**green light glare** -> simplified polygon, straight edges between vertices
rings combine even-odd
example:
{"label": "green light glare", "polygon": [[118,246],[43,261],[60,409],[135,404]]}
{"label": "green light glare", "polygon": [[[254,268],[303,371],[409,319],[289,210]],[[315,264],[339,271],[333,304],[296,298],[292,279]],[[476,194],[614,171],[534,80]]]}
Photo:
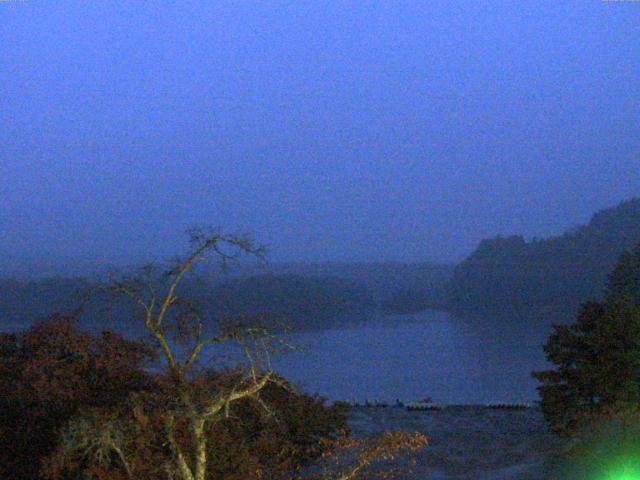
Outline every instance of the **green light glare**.
{"label": "green light glare", "polygon": [[640,424],[636,423],[623,425],[617,422],[611,422],[603,428],[586,436],[557,465],[552,480],[640,480]]}
{"label": "green light glare", "polygon": [[637,465],[637,462],[633,462],[629,461],[618,467],[613,469],[610,473],[606,478],[606,480],[640,480],[640,469]]}

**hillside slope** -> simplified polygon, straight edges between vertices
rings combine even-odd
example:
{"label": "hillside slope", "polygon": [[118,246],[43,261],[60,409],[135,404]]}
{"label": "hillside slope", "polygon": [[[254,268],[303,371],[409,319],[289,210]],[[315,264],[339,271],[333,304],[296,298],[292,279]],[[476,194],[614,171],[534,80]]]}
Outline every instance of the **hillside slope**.
{"label": "hillside slope", "polygon": [[573,310],[584,300],[601,297],[609,273],[622,253],[633,248],[640,240],[640,199],[633,199],[596,213],[588,224],[556,237],[528,242],[521,236],[501,237],[482,241],[473,253],[456,267],[451,279],[446,286],[445,303],[450,310],[464,312],[495,310],[504,311],[546,307],[560,307]]}

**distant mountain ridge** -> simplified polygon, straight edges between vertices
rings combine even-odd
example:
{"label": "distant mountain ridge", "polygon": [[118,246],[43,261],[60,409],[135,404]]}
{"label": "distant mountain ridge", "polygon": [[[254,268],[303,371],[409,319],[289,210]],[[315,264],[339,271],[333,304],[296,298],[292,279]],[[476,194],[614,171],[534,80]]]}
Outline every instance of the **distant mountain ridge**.
{"label": "distant mountain ridge", "polygon": [[562,235],[541,240],[537,239],[528,242],[520,235],[482,240],[475,251],[455,268],[452,276],[445,288],[444,303],[447,309],[460,312],[503,311],[548,307],[560,307],[573,310],[582,302],[591,298],[600,298],[605,287],[607,276],[621,254],[634,248],[640,240],[640,199],[635,198],[595,213],[588,224],[571,230]]}

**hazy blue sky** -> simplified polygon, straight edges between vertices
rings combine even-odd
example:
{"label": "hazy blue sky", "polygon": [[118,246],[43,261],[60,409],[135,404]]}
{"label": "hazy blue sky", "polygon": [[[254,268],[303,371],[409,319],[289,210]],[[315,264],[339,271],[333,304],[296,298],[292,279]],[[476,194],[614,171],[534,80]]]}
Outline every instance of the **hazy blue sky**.
{"label": "hazy blue sky", "polygon": [[29,257],[131,258],[180,252],[185,227],[198,223],[248,229],[270,246],[272,259],[347,260],[456,260],[469,253],[482,237],[513,233],[544,237],[587,221],[593,211],[640,194],[640,2],[566,1],[288,1],[31,1],[0,2],[0,250],[12,260]]}

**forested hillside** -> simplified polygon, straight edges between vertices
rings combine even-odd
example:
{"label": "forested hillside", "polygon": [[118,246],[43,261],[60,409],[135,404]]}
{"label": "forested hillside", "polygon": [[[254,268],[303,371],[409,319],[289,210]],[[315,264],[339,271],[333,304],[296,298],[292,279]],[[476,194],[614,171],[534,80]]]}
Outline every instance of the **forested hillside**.
{"label": "forested hillside", "polygon": [[224,283],[230,278],[244,278],[268,274],[301,276],[313,278],[318,277],[332,277],[347,280],[353,284],[366,288],[373,297],[376,303],[386,309],[394,303],[400,309],[410,308],[410,304],[402,302],[403,297],[415,304],[418,298],[421,303],[442,301],[442,294],[444,286],[453,273],[454,265],[425,262],[408,263],[404,262],[275,262],[264,264],[250,264],[232,265],[222,275],[218,269],[210,272],[215,284]]}
{"label": "forested hillside", "polygon": [[238,315],[257,316],[265,315],[276,320],[280,320],[295,328],[322,328],[349,319],[364,319],[368,313],[375,309],[376,305],[373,298],[366,288],[352,281],[336,277],[308,277],[290,274],[284,275],[265,274],[225,282],[214,287],[207,293],[209,309],[219,318]]}
{"label": "forested hillside", "polygon": [[[291,324],[295,329],[316,328],[330,326],[336,322],[363,319],[376,310],[394,313],[413,312],[441,302],[443,286],[453,271],[453,266],[424,263],[305,263],[295,264],[276,263],[265,265],[235,265],[224,271],[217,269],[203,270],[198,280],[189,280],[189,294],[211,321],[220,316],[239,314],[265,314]],[[68,278],[62,277],[36,278],[30,280],[0,279],[0,330],[24,327],[55,312],[67,312],[77,308],[84,293],[98,281],[94,275],[91,280],[81,277]],[[124,307],[117,304],[106,313],[112,321],[119,323]],[[91,301],[87,308],[86,320],[91,322],[106,312],[91,308]]]}
{"label": "forested hillside", "polygon": [[[213,322],[224,317],[244,315],[249,316],[266,316],[285,323],[295,329],[318,328],[328,326],[337,321],[362,318],[377,307],[375,301],[366,288],[348,280],[335,277],[305,277],[297,275],[282,275],[265,274],[255,276],[232,279],[219,283],[200,281],[188,284],[189,297],[208,321]],[[78,308],[84,295],[92,286],[91,282],[81,279],[50,278],[31,282],[21,282],[10,280],[0,280],[0,331],[23,327],[57,312],[71,312]],[[99,296],[93,298],[85,307],[84,321],[95,323],[95,316],[107,315],[108,320],[116,325],[123,325],[126,306],[119,303],[113,305],[106,299]]]}
{"label": "forested hillside", "polygon": [[291,264],[277,264],[272,267],[274,272],[314,277],[336,277],[347,280],[366,289],[373,297],[377,306],[385,313],[411,313],[442,305],[444,287],[452,275],[454,266],[447,264],[439,264],[427,262],[405,263],[401,262],[329,262],[325,263]]}
{"label": "forested hillside", "polygon": [[640,199],[634,199],[596,213],[588,224],[572,230],[563,235],[542,240],[527,241],[521,236],[501,237],[482,241],[474,252],[457,267],[446,288],[445,303],[450,310],[466,312],[489,310],[503,311],[544,307],[560,307],[574,310],[581,302],[591,298],[600,298],[605,287],[607,276],[622,253],[633,248],[640,239]]}

